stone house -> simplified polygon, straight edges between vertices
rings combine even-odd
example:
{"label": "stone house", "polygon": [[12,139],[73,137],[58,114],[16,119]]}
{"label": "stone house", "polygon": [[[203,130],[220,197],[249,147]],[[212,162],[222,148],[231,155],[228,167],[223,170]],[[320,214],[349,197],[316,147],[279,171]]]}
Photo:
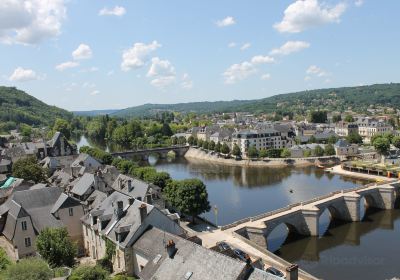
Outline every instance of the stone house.
{"label": "stone house", "polygon": [[83,208],[79,201],[62,193],[62,189],[55,187],[46,187],[37,189],[15,192],[4,204],[0,206],[0,232],[8,242],[15,255],[15,259],[18,259],[29,256],[36,255],[36,248],[35,243],[38,235],[44,228],[51,227],[49,228],[65,227],[68,231],[69,235],[73,241],[77,242],[79,251],[82,252],[83,244],[81,223],[79,218],[83,216]]}
{"label": "stone house", "polygon": [[89,155],[84,153],[81,153],[71,164],[71,169],[72,175],[75,177],[79,177],[77,176],[82,175],[86,172],[94,173],[97,170],[102,166],[101,163]]}
{"label": "stone house", "polygon": [[342,139],[340,139],[335,143],[334,147],[337,155],[340,156],[353,156],[358,154],[359,153],[358,146],[357,144],[349,144],[346,140]]}
{"label": "stone house", "polygon": [[112,188],[116,191],[120,192],[129,196],[155,206],[161,209],[165,209],[165,203],[162,197],[161,188],[153,184],[149,184],[143,181],[126,175],[120,174],[114,182]]}
{"label": "stone house", "polygon": [[129,275],[138,275],[144,266],[142,254],[136,251],[133,246],[136,241],[144,232],[148,227],[157,227],[167,232],[177,235],[184,235],[185,231],[181,228],[176,220],[175,215],[166,215],[165,213],[153,206],[116,191],[114,192],[82,218],[86,254],[94,259],[98,260],[104,257],[106,251],[107,243],[112,242],[116,248],[115,254],[112,259],[114,272],[125,272]]}

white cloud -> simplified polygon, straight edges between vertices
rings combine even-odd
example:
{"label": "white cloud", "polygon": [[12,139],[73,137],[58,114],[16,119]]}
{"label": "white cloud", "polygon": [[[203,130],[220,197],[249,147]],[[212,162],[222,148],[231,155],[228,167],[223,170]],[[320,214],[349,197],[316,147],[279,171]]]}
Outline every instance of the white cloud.
{"label": "white cloud", "polygon": [[346,3],[340,3],[332,7],[322,4],[320,4],[318,0],[297,0],[297,1],[288,6],[284,12],[284,16],[281,22],[275,24],[274,28],[281,32],[296,33],[301,32],[307,29],[329,23],[336,23],[340,22],[341,15],[345,12],[346,8]]}
{"label": "white cloud", "polygon": [[66,8],[64,4],[64,0],[54,0],[50,1],[46,0],[0,0],[0,41],[4,43],[36,44],[48,38],[58,36],[61,32],[62,21],[66,18]]}
{"label": "white cloud", "polygon": [[256,55],[258,56],[255,56],[251,59],[251,63],[255,65],[262,64],[273,63],[275,61],[273,57],[268,56]]}
{"label": "white cloud", "polygon": [[80,65],[78,64],[80,63],[73,61],[69,61],[62,63],[56,66],[55,69],[59,71],[63,71],[67,69],[74,68]]}
{"label": "white cloud", "polygon": [[126,9],[124,7],[120,6],[116,6],[113,8],[108,8],[104,7],[104,8],[100,10],[98,14],[101,16],[117,16],[121,17],[122,16],[126,13]]}
{"label": "white cloud", "polygon": [[9,78],[10,81],[17,82],[23,82],[28,81],[41,79],[42,77],[37,74],[36,73],[36,72],[31,69],[25,69],[21,67],[17,67],[19,68],[16,68]]}
{"label": "white cloud", "polygon": [[94,90],[91,92],[90,93],[91,96],[95,96],[99,94],[101,92],[98,90]]}
{"label": "white cloud", "polygon": [[306,74],[308,74],[308,76],[313,75],[317,76],[318,77],[324,77],[328,75],[329,74],[317,66],[316,65],[312,65],[306,70]]}
{"label": "white cloud", "polygon": [[241,51],[249,49],[251,47],[251,43],[245,43],[241,46],[240,50],[243,50]]}
{"label": "white cloud", "polygon": [[237,44],[234,42],[230,42],[228,45],[229,48],[233,48],[236,47]]}
{"label": "white cloud", "polygon": [[267,74],[263,74],[261,77],[261,80],[268,80],[272,77],[271,76],[269,73],[265,73]]}
{"label": "white cloud", "polygon": [[157,57],[153,57],[151,61],[151,65],[149,70],[147,74],[147,77],[151,77],[152,79],[150,83],[154,86],[161,89],[166,87],[170,85],[175,82],[176,78],[175,70],[170,61],[166,60],[162,60]]}
{"label": "white cloud", "polygon": [[82,87],[85,88],[95,88],[96,86],[96,84],[90,82],[87,82],[83,83]]}
{"label": "white cloud", "polygon": [[306,81],[312,80],[311,79],[311,77],[309,76],[307,76],[303,79]]}
{"label": "white cloud", "polygon": [[230,26],[236,24],[236,23],[235,19],[231,16],[229,16],[221,20],[218,20],[216,23],[216,25],[219,27],[225,27]]}
{"label": "white cloud", "polygon": [[115,71],[114,70],[110,70],[107,74],[107,76],[111,76],[115,74]]}
{"label": "white cloud", "polygon": [[128,49],[123,52],[122,58],[121,69],[124,71],[128,71],[132,69],[133,68],[139,68],[143,66],[148,61],[148,57],[150,53],[161,47],[161,45],[157,41],[153,41],[153,42],[147,45],[143,43],[135,43],[132,48]]}
{"label": "white cloud", "polygon": [[181,87],[184,89],[191,89],[193,86],[193,82],[190,77],[187,73],[184,73],[182,77]]}
{"label": "white cloud", "polygon": [[77,60],[88,59],[92,57],[92,52],[91,47],[85,44],[80,44],[77,49],[72,52],[72,56],[74,60]]}
{"label": "white cloud", "polygon": [[289,41],[285,43],[285,44],[278,48],[273,49],[270,53],[270,55],[288,55],[292,53],[297,52],[310,47],[310,45],[308,42],[300,41]]}
{"label": "white cloud", "polygon": [[239,81],[243,80],[252,75],[256,73],[256,71],[257,71],[252,63],[246,61],[241,63],[231,65],[223,74],[225,81],[226,84],[233,84]]}
{"label": "white cloud", "polygon": [[356,0],[354,3],[356,7],[360,7],[364,4],[364,0]]}

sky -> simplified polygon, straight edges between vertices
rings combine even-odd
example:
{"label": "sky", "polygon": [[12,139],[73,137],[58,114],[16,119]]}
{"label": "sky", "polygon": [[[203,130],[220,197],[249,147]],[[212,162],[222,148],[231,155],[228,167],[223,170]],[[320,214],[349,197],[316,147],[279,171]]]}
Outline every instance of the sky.
{"label": "sky", "polygon": [[400,1],[396,0],[221,0],[217,1],[205,0],[190,1],[176,0],[0,0],[0,85],[17,87],[49,104],[72,110],[118,109],[149,103],[170,103],[262,98],[278,94],[310,89],[365,85],[377,83],[399,82],[400,48]]}

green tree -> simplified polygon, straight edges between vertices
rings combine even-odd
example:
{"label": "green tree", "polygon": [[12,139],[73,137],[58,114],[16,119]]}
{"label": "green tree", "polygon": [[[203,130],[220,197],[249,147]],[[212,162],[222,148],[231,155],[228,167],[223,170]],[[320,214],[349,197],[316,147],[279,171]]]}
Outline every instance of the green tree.
{"label": "green tree", "polygon": [[311,150],[308,149],[303,151],[303,156],[306,157],[310,157],[312,153],[311,154]]}
{"label": "green tree", "polygon": [[289,149],[285,148],[283,149],[282,149],[281,153],[281,157],[283,158],[287,158],[291,156],[291,153]]}
{"label": "green tree", "polygon": [[247,151],[248,157],[253,158],[257,158],[258,156],[258,152],[257,148],[253,145],[251,145],[248,149],[248,153]]}
{"label": "green tree", "polygon": [[193,146],[195,141],[195,140],[194,136],[190,135],[192,136],[189,136],[188,140],[188,144],[191,146]]}
{"label": "green tree", "polygon": [[178,143],[178,138],[174,136],[174,137],[171,138],[172,144],[173,145],[177,145]]}
{"label": "green tree", "polygon": [[400,136],[396,136],[392,138],[392,143],[396,148],[400,149]]}
{"label": "green tree", "polygon": [[225,154],[229,154],[230,150],[229,146],[225,143],[223,143],[220,149],[221,153]]}
{"label": "green tree", "polygon": [[310,115],[310,121],[313,123],[326,123],[327,119],[327,112],[325,111],[312,111]]}
{"label": "green tree", "polygon": [[232,149],[232,154],[235,156],[241,156],[241,151],[238,145],[235,143]]}
{"label": "green tree", "polygon": [[324,150],[321,146],[317,145],[314,150],[314,155],[318,157],[323,156],[324,154]]}
{"label": "green tree", "polygon": [[12,172],[13,176],[17,178],[21,178],[27,180],[31,180],[37,183],[41,182],[45,182],[47,178],[47,174],[46,170],[39,165],[35,157],[28,157],[26,158],[22,158],[16,161],[13,166],[12,168]]}
{"label": "green tree", "polygon": [[220,142],[217,142],[214,150],[215,152],[220,153],[221,151],[221,149],[222,147]]}
{"label": "green tree", "polygon": [[163,125],[161,131],[162,135],[166,136],[170,136],[174,134],[173,133],[168,123],[163,123]]}
{"label": "green tree", "polygon": [[354,119],[352,115],[346,115],[344,121],[347,122],[351,122],[349,123],[354,122]]}
{"label": "green tree", "polygon": [[317,143],[317,140],[314,135],[311,135],[309,138],[308,142],[309,144],[316,143]]}
{"label": "green tree", "polygon": [[268,150],[266,149],[261,149],[259,152],[259,157],[262,158],[268,157]]}
{"label": "green tree", "polygon": [[363,143],[362,138],[357,132],[353,132],[349,134],[348,135],[346,138],[347,142],[349,142],[351,144],[361,144]]}
{"label": "green tree", "polygon": [[28,258],[26,259],[22,259],[18,262],[14,264],[9,265],[3,274],[1,279],[8,280],[47,280],[52,279],[53,273],[51,269],[50,269],[45,261],[39,258]]}
{"label": "green tree", "polygon": [[280,158],[281,154],[281,151],[283,150],[279,149],[275,149],[271,148],[273,149],[268,149],[267,152],[267,156],[270,158]]}
{"label": "green tree", "polygon": [[205,141],[201,139],[197,139],[197,145],[198,147],[202,147],[204,142]]}
{"label": "green tree", "polygon": [[328,137],[327,142],[329,144],[335,144],[338,140],[338,138],[336,136],[332,135]]}
{"label": "green tree", "polygon": [[209,143],[209,147],[208,145],[209,150],[213,151],[215,149],[215,145],[216,145],[214,141],[211,140]]}
{"label": "green tree", "polygon": [[58,131],[62,133],[67,139],[70,139],[71,135],[71,127],[69,122],[63,119],[57,118],[53,127],[53,131],[54,133]]}
{"label": "green tree", "polygon": [[373,145],[377,152],[381,154],[382,155],[386,155],[388,152],[390,148],[390,143],[389,139],[388,139],[384,137],[378,137],[373,143]]}
{"label": "green tree", "polygon": [[334,147],[332,144],[327,144],[325,147],[325,155],[329,156],[337,154],[336,153]]}
{"label": "green tree", "polygon": [[37,249],[40,255],[48,262],[50,266],[54,267],[63,266],[67,266],[71,267],[74,263],[74,259],[77,253],[77,249],[75,244],[71,241],[68,235],[68,232],[66,228],[44,228],[40,233],[37,238],[36,243]]}
{"label": "green tree", "polygon": [[85,265],[81,265],[74,269],[71,275],[68,279],[69,280],[109,280],[109,272],[98,265],[94,266]]}
{"label": "green tree", "polygon": [[158,186],[162,189],[164,189],[167,185],[168,183],[171,179],[170,174],[166,172],[157,172],[155,173],[151,173],[149,177],[148,178],[150,181],[152,183],[157,186]]}
{"label": "green tree", "polygon": [[170,182],[164,190],[166,197],[167,201],[175,208],[179,211],[185,214],[192,216],[194,222],[194,217],[210,210],[211,208],[208,199],[208,195],[206,187],[202,181],[198,179],[186,179],[179,181],[174,181]]}
{"label": "green tree", "polygon": [[335,123],[336,123],[342,120],[340,113],[339,115],[334,115],[332,118],[332,122]]}
{"label": "green tree", "polygon": [[208,141],[204,141],[202,147],[203,149],[208,150],[209,144],[209,142]]}
{"label": "green tree", "polygon": [[135,280],[135,278],[129,276],[123,275],[116,275],[116,276],[111,279],[114,280]]}

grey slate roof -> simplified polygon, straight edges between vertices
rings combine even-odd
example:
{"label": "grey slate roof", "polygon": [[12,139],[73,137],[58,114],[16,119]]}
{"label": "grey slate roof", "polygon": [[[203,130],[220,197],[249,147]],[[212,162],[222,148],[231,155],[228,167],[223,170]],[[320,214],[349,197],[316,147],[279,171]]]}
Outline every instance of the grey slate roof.
{"label": "grey slate roof", "polygon": [[107,194],[98,190],[96,190],[87,198],[86,202],[89,206],[90,204],[90,208],[95,208],[101,204],[107,197]]}
{"label": "grey slate roof", "polygon": [[95,181],[94,174],[86,173],[82,175],[83,176],[74,181],[72,191],[71,189],[71,193],[75,194],[79,196],[83,195],[84,194],[88,191],[91,186],[94,186]]}
{"label": "grey slate roof", "polygon": [[64,193],[61,193],[61,194],[57,200],[54,204],[50,212],[52,214],[56,213],[59,209],[72,207],[80,205],[80,202],[77,200],[69,196]]}
{"label": "grey slate roof", "polygon": [[[157,279],[168,280],[185,279],[185,275],[191,274],[190,280],[218,280],[241,279],[240,277],[246,269],[246,264],[242,262],[208,249],[177,236],[164,232],[154,227],[145,232],[135,243],[134,249],[143,253],[150,259],[145,268],[139,273],[140,279]],[[176,245],[177,250],[173,258],[169,257],[164,247],[164,241],[167,242],[172,239]]]}
{"label": "grey slate roof", "polygon": [[15,224],[18,217],[29,216],[31,217],[32,223],[36,231],[38,232],[47,227],[61,227],[64,225],[50,213],[53,204],[58,200],[62,192],[62,188],[52,187],[48,188],[45,188],[15,192],[0,208],[0,215],[4,215],[7,214],[7,218],[3,233],[10,241],[13,238],[15,229]]}
{"label": "grey slate roof", "polygon": [[[126,175],[120,174],[114,182],[112,186],[113,189],[134,198],[139,198],[140,196],[140,200],[144,200],[144,198],[146,195],[148,191],[150,186],[149,184],[145,182]],[[130,190],[128,186],[130,180],[131,188]]]}

